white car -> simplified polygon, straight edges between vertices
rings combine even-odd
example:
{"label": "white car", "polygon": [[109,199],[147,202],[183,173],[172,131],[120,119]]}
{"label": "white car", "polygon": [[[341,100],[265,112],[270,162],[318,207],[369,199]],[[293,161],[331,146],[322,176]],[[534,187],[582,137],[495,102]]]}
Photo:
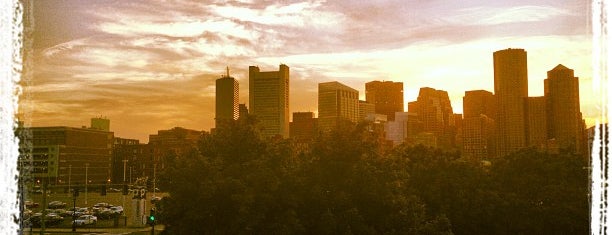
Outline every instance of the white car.
{"label": "white car", "polygon": [[123,212],[123,207],[121,206],[115,206],[108,208],[112,211],[114,212],[112,213],[118,214],[122,214]]}
{"label": "white car", "polygon": [[95,225],[97,222],[97,217],[92,215],[81,215],[83,216],[79,216],[75,221],[74,219],[74,224],[77,226],[91,225]]}

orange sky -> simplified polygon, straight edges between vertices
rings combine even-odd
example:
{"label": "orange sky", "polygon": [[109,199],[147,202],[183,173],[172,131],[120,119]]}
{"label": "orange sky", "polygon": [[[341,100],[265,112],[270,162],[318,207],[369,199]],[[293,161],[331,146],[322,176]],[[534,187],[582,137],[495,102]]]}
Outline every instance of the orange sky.
{"label": "orange sky", "polygon": [[139,139],[146,143],[150,134],[177,126],[199,130],[209,130],[214,124],[214,80],[224,73],[227,65],[240,83],[240,103],[248,103],[248,65],[258,65],[263,71],[277,70],[280,63],[290,66],[290,112],[316,111],[317,83],[329,81],[338,81],[359,90],[363,99],[365,82],[376,80],[403,81],[406,103],[416,99],[419,88],[425,86],[448,91],[455,113],[462,113],[462,96],[466,90],[483,89],[493,91],[492,52],[508,48],[523,48],[528,52],[529,96],[543,96],[543,82],[547,72],[560,63],[574,70],[580,81],[582,111],[589,127],[599,115],[597,107],[599,96],[593,89],[590,2],[584,0],[428,1],[406,0],[374,1],[283,1],[277,2],[246,0],[234,1],[158,0],[124,1],[98,0],[94,1],[58,0],[53,1],[35,1],[31,13],[34,20],[33,33],[28,39],[31,44],[32,77],[24,81],[24,94],[20,98],[20,119],[31,126],[87,126],[91,117],[104,116],[111,120],[111,130],[119,137]]}

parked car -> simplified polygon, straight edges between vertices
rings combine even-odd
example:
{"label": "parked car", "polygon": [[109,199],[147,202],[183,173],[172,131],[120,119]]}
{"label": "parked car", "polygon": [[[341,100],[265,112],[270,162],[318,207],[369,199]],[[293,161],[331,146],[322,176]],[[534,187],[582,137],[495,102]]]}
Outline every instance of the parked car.
{"label": "parked car", "polygon": [[123,213],[123,207],[121,206],[115,206],[108,208],[114,213],[119,215]]}
{"label": "parked car", "polygon": [[95,214],[94,214],[95,216],[101,219],[110,219],[115,217],[116,215],[112,210],[105,208],[104,208],[100,210]]}
{"label": "parked car", "polygon": [[[63,222],[64,218],[55,213],[50,213],[45,216],[45,226],[52,226],[57,225]],[[25,222],[28,224],[34,227],[40,227],[41,223],[42,213],[35,213],[30,216],[30,218]]]}
{"label": "parked car", "polygon": [[74,208],[69,208],[68,210],[64,210],[64,211],[59,213],[60,216],[67,217],[72,216],[74,212],[73,209]]}
{"label": "parked car", "polygon": [[92,215],[81,215],[83,216],[79,216],[75,221],[74,219],[74,224],[77,226],[91,225],[95,225],[97,222],[97,217]]}
{"label": "parked car", "polygon": [[59,201],[53,201],[48,204],[48,208],[52,209],[61,208],[65,208],[67,204],[63,202]]}
{"label": "parked car", "polygon": [[63,222],[64,218],[56,213],[50,213],[45,216],[45,225],[47,225],[52,226],[57,225]]}
{"label": "parked car", "polygon": [[109,203],[101,202],[99,203],[97,203],[92,207],[97,208],[103,207],[105,208],[109,207]]}
{"label": "parked car", "polygon": [[37,208],[39,207],[39,203],[34,202],[29,200],[26,200],[24,203],[25,207],[29,209],[32,208]]}
{"label": "parked car", "polygon": [[76,212],[74,214],[75,216],[90,215],[91,213],[88,208],[84,207],[86,208],[77,208]]}

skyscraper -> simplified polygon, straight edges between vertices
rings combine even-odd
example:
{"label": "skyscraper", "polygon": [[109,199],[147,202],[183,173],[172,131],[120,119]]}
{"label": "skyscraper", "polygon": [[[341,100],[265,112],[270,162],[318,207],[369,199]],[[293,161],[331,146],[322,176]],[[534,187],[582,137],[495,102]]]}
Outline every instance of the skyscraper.
{"label": "skyscraper", "polygon": [[474,90],[472,91],[466,91],[463,100],[463,104],[464,116],[461,134],[463,154],[476,159],[485,159],[494,156],[495,152],[494,139],[494,120],[492,119],[495,113],[495,103],[494,96],[491,92],[483,90]]}
{"label": "skyscraper", "polygon": [[526,138],[526,146],[533,147],[543,147],[548,139],[547,136],[547,124],[546,99],[543,95],[539,97],[525,97],[525,106]]}
{"label": "skyscraper", "polygon": [[548,129],[548,139],[555,139],[560,148],[569,148],[578,151],[585,151],[582,149],[583,133],[582,116],[580,111],[579,94],[579,87],[578,78],[574,76],[574,71],[560,64],[547,73],[547,79],[544,80],[544,93],[546,98],[548,119],[547,123]]}
{"label": "skyscraper", "polygon": [[259,68],[255,66],[249,66],[249,111],[258,119],[262,126],[262,135],[269,137],[280,136],[284,138],[289,138],[289,67],[281,63],[278,71],[272,71],[260,72]]}
{"label": "skyscraper", "polygon": [[481,160],[493,157],[495,153],[494,136],[494,120],[481,113],[481,116],[467,118],[463,120],[462,135],[462,154],[470,158]]}
{"label": "skyscraper", "polygon": [[497,156],[503,156],[524,147],[526,140],[525,136],[524,103],[524,98],[528,96],[527,59],[527,54],[525,50],[521,49],[508,49],[493,52],[494,68],[494,88],[497,112],[494,119],[496,124],[496,132]]}
{"label": "skyscraper", "polygon": [[[424,87],[419,89],[419,95],[416,103],[413,102],[409,103],[409,109],[415,109],[418,116],[423,126],[423,131],[426,132],[433,133],[434,137],[437,138],[437,142],[440,147],[449,147],[453,145],[455,136],[453,132],[454,128],[454,116],[449,97],[447,91],[432,89],[434,88]],[[411,112],[416,112],[414,111],[408,111]]]}
{"label": "skyscraper", "polygon": [[372,81],[365,84],[366,102],[374,104],[376,114],[382,114],[387,115],[388,122],[395,120],[395,112],[403,112],[403,82],[381,81]]}
{"label": "skyscraper", "polygon": [[465,91],[465,94],[463,98],[463,106],[464,118],[478,117],[483,114],[490,118],[494,118],[495,114],[495,101],[493,93],[485,90],[474,90],[470,91]]}
{"label": "skyscraper", "polygon": [[216,105],[215,107],[216,115],[215,119],[216,127],[219,127],[219,122],[223,120],[237,120],[239,116],[239,85],[235,78],[231,77],[229,74],[229,67],[225,76],[216,80]]}
{"label": "skyscraper", "polygon": [[359,115],[359,93],[357,90],[347,86],[338,82],[328,82],[324,83],[319,83],[318,90],[318,95],[319,129],[322,131],[328,131],[337,127],[339,122],[344,121],[357,122]]}

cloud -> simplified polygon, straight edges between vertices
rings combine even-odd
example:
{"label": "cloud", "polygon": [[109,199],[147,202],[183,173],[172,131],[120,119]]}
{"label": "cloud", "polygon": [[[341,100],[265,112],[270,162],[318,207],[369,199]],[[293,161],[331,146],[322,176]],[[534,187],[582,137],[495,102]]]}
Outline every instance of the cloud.
{"label": "cloud", "polygon": [[457,15],[448,17],[447,22],[458,24],[475,25],[495,25],[511,23],[519,23],[545,21],[551,19],[562,16],[571,16],[575,14],[566,9],[557,8],[549,6],[543,6],[527,5],[508,8],[494,7],[476,7],[460,9],[456,11]]}
{"label": "cloud", "polygon": [[[536,90],[547,70],[560,63],[573,68],[580,77],[590,77],[590,44],[584,28],[582,4],[570,1],[538,3],[495,1],[474,1],[451,4],[441,1],[392,0],[386,1],[207,1],[186,0],[94,1],[66,0],[58,6],[43,4],[50,9],[38,9],[38,21],[53,20],[58,22],[38,24],[50,28],[35,31],[35,40],[44,40],[34,58],[34,79],[26,89],[32,102],[22,100],[22,110],[32,109],[34,124],[80,126],[92,116],[105,115],[110,118],[115,135],[145,140],[147,135],[160,129],[178,126],[196,129],[210,129],[214,122],[214,82],[228,65],[233,76],[240,80],[240,103],[248,103],[248,65],[259,65],[264,70],[276,70],[279,63],[286,63],[291,69],[291,111],[316,111],[317,83],[327,81],[338,81],[360,90],[363,99],[364,82],[375,80],[404,81],[406,103],[420,87],[427,86],[449,91],[456,111],[464,91],[471,89],[492,89],[492,51],[509,47],[525,48],[528,52],[530,78],[534,79]],[[592,105],[596,99],[589,98],[588,91],[581,90],[586,105]],[[69,9],[71,13],[64,20],[59,16]]]}

